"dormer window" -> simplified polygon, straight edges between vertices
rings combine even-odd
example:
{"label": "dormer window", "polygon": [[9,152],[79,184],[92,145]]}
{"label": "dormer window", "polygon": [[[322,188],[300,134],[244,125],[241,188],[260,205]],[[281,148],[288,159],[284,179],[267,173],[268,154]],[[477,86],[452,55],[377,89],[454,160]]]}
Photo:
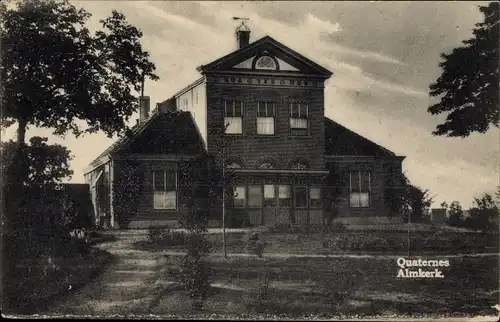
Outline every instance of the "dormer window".
{"label": "dormer window", "polygon": [[258,58],[255,65],[255,68],[258,69],[276,70],[277,68],[276,62],[275,61],[272,57],[268,56],[263,56],[259,58]]}

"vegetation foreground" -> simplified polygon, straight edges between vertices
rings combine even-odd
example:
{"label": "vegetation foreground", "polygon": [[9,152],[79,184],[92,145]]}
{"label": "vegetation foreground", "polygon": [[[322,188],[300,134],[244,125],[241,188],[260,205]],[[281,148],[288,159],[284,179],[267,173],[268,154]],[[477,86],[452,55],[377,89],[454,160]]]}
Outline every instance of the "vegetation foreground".
{"label": "vegetation foreground", "polygon": [[[341,258],[343,259],[303,258],[276,259],[251,257],[243,258],[232,258],[214,257],[210,259],[211,268],[211,287],[202,311],[193,311],[186,293],[180,287],[170,286],[165,291],[158,305],[151,314],[186,316],[238,316],[253,319],[268,316],[322,318],[344,316],[452,316],[492,315],[497,313],[491,307],[498,302],[497,278],[498,274],[498,257],[478,258],[467,257],[450,259],[450,266],[442,270],[444,279],[412,279],[396,278],[399,269],[395,259]],[[181,256],[165,256],[164,276],[166,280],[175,281],[179,272]]]}

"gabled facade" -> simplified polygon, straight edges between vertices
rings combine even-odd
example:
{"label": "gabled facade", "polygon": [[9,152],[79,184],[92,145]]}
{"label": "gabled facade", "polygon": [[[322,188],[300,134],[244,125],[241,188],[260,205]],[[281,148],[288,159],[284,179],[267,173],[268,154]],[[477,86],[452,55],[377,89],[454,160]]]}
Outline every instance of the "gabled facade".
{"label": "gabled facade", "polygon": [[[249,44],[250,32],[244,25],[236,31],[238,48],[233,52],[210,63],[197,68],[201,75],[198,80],[157,105],[153,115],[190,115],[199,137],[198,147],[220,158],[224,158],[224,162],[237,176],[234,199],[229,202],[229,216],[237,216],[249,225],[256,225],[291,222],[297,224],[322,224],[331,206],[330,190],[325,178],[333,168],[339,173],[342,195],[336,199],[340,220],[360,221],[387,220],[387,210],[383,199],[387,177],[401,172],[401,164],[404,158],[358,135],[324,116],[324,86],[332,75],[330,71],[268,36]],[[168,151],[170,133],[159,129],[156,134],[166,150],[156,149],[155,156],[173,158],[180,153],[193,154],[197,151]],[[140,150],[138,145],[131,153],[144,158],[152,151],[146,149]],[[145,120],[138,128],[152,129],[151,120]],[[157,193],[155,187],[151,187],[153,195]],[[220,129],[226,133],[220,136]],[[117,153],[109,150],[107,154]]]}

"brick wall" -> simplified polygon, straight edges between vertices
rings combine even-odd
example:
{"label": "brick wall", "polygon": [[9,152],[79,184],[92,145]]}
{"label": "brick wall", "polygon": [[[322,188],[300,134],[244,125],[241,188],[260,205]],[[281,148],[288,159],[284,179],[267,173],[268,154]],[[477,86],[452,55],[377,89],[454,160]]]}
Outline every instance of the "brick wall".
{"label": "brick wall", "polygon": [[[223,125],[223,99],[234,99],[243,101],[244,106],[243,129],[243,135],[227,135],[227,142],[229,146],[227,152],[229,157],[242,158],[246,167],[253,168],[258,160],[264,157],[271,157],[278,161],[280,168],[286,168],[291,161],[298,158],[303,158],[309,161],[311,169],[324,169],[324,90],[322,86],[311,88],[300,88],[256,87],[249,86],[241,87],[207,82],[207,105],[208,109],[207,124],[209,128]],[[290,136],[289,131],[289,99],[308,102],[309,106],[310,127],[309,136]],[[276,102],[275,136],[264,136],[255,134],[257,130],[256,120],[257,104],[258,100],[268,100]],[[214,152],[214,137],[208,134],[208,146],[209,152]]]}
{"label": "brick wall", "polygon": [[[389,214],[389,210],[386,206],[384,200],[384,196],[387,186],[387,178],[391,175],[388,171],[388,167],[392,166],[394,170],[394,175],[401,172],[401,160],[388,158],[381,159],[366,157],[368,158],[358,157],[354,160],[348,156],[344,158],[336,158],[336,160],[328,160],[327,163],[328,168],[335,167],[340,174],[341,178],[340,183],[342,194],[338,201],[339,217],[387,217]],[[349,207],[349,171],[359,171],[370,171],[371,180],[370,207],[362,208]]]}
{"label": "brick wall", "polygon": [[[188,210],[184,207],[180,207],[178,199],[178,209],[174,210],[154,209],[153,202],[153,170],[173,170],[177,169],[177,161],[155,160],[140,160],[141,167],[144,172],[144,180],[138,208],[136,215],[131,218],[132,222],[128,227],[133,227],[137,226],[135,222],[153,221],[153,222],[166,220],[177,221],[180,217],[182,213]],[[114,163],[114,173],[115,181],[120,175],[120,166],[123,161],[115,160]],[[115,213],[115,218],[119,217],[119,213]],[[179,189],[177,193],[179,197]]]}

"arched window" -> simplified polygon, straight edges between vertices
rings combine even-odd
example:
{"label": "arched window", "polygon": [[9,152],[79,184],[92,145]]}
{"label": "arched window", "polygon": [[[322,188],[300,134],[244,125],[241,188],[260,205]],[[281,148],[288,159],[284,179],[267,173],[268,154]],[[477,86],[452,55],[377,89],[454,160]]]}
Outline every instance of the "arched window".
{"label": "arched window", "polygon": [[275,168],[274,164],[271,162],[265,162],[261,163],[258,167],[260,169],[271,169]]}
{"label": "arched window", "polygon": [[309,169],[309,165],[307,161],[305,160],[296,160],[294,161],[289,164],[290,169],[299,170],[304,170]]}
{"label": "arched window", "polygon": [[268,55],[263,55],[259,57],[257,57],[255,61],[254,59],[253,67],[254,69],[275,70],[279,70],[279,67],[276,58],[273,57]]}
{"label": "arched window", "polygon": [[234,162],[230,162],[230,163],[226,165],[226,168],[235,169],[239,169],[243,167],[238,163]]}
{"label": "arched window", "polygon": [[272,158],[262,158],[262,159],[256,162],[256,168],[259,169],[274,169],[279,168],[278,163],[277,161]]}

